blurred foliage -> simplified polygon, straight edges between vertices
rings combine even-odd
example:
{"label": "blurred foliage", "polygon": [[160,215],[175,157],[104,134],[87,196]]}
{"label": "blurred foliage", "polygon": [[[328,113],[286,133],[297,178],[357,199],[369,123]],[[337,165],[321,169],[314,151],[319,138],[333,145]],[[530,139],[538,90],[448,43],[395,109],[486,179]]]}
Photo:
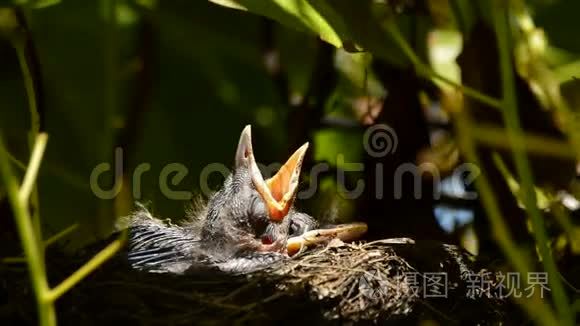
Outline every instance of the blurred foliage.
{"label": "blurred foliage", "polygon": [[[83,2],[50,0],[1,0],[0,5],[0,129],[10,156],[22,167],[27,166],[35,122],[30,98],[37,99],[41,130],[51,135],[38,180],[39,203],[33,213],[40,215],[45,239],[78,223],[80,227],[67,238],[70,249],[109,235],[116,218],[128,214],[135,200],[149,202],[156,215],[179,219],[190,200],[171,200],[162,193],[159,176],[165,165],[177,162],[188,167],[187,177],[169,188],[200,193],[200,173],[211,163],[218,162],[231,166],[237,138],[243,126],[252,123],[257,159],[266,164],[283,161],[296,142],[313,141],[310,163],[323,162],[330,166],[321,179],[305,176],[306,183],[320,182],[316,196],[303,202],[318,216],[326,216],[329,220],[357,218],[361,203],[346,199],[332,176],[345,168],[345,162],[367,162],[361,140],[366,126],[400,120],[413,113],[412,103],[420,103],[424,120],[404,127],[405,131],[430,137],[423,148],[405,148],[414,161],[452,155],[451,166],[461,159],[480,165],[490,182],[477,185],[492,226],[499,225],[500,235],[493,234],[508,258],[519,253],[519,238],[511,239],[508,220],[511,212],[500,210],[507,201],[527,211],[530,234],[537,235],[535,246],[544,257],[548,248],[563,249],[566,243],[576,246],[578,230],[557,192],[564,189],[578,197],[576,170],[564,171],[532,155],[561,159],[574,166],[580,154],[580,82],[580,47],[574,29],[580,2],[574,0],[494,1],[441,0],[419,1],[229,0],[191,1],[107,0]],[[98,199],[89,185],[89,175],[102,162],[115,163],[115,147],[122,147],[123,183],[120,194],[113,199]],[[387,102],[406,90],[417,98],[399,100],[396,117],[385,115]],[[551,307],[543,306],[534,314],[532,302],[523,305],[539,320],[550,323]],[[35,94],[30,94],[21,62],[27,59],[35,82]],[[137,197],[134,171],[145,162],[152,168],[143,174]],[[98,180],[104,189],[112,187],[114,174],[112,170]],[[485,44],[483,25],[502,42]],[[469,50],[495,63],[486,67],[484,60],[470,63]],[[561,297],[555,301],[561,317],[571,321]],[[519,271],[529,269],[527,256],[512,262]],[[513,199],[494,193],[500,183],[513,193]],[[509,8],[509,24],[501,25],[504,6]],[[216,174],[209,179],[214,190],[223,178]],[[347,183],[352,185],[365,173],[348,175]],[[445,155],[437,155],[437,142],[444,143]],[[492,154],[477,149],[480,144],[493,148]],[[555,266],[541,258],[547,270]],[[444,137],[432,131],[442,127]],[[18,57],[19,45],[27,55]],[[548,239],[543,236],[545,223]],[[0,199],[6,195],[2,186]]]}
{"label": "blurred foliage", "polygon": [[[189,175],[180,185],[181,189],[198,188],[196,177],[204,166],[213,162],[231,163],[240,127],[247,123],[268,129],[256,130],[255,145],[261,153],[274,153],[269,158],[280,157],[285,134],[266,132],[283,128],[284,114],[272,85],[261,65],[259,42],[261,21],[255,17],[238,14],[202,3],[194,4],[174,3],[150,13],[137,13],[135,8],[125,5],[121,12],[132,11],[134,16],[150,15],[156,30],[148,36],[156,47],[151,49],[155,62],[152,94],[138,94],[150,98],[150,108],[143,114],[137,143],[125,153],[126,169],[130,173],[139,163],[151,163],[151,174],[143,177],[143,198],[153,202],[155,209],[167,216],[181,216],[184,203],[168,200],[160,193],[156,176],[166,163],[183,162],[189,169]],[[41,176],[41,209],[47,232],[55,232],[78,220],[90,234],[94,234],[100,205],[108,205],[93,195],[87,181],[92,169],[101,162],[113,162],[113,147],[112,140],[126,124],[132,90],[130,85],[135,81],[140,64],[135,52],[138,23],[116,26],[114,40],[109,40],[103,32],[105,25],[98,2],[86,3],[65,2],[56,6],[27,12],[42,66],[45,101],[45,124],[51,138]],[[0,91],[3,101],[1,127],[8,140],[12,154],[23,161],[27,154],[24,130],[28,129],[27,103],[17,62],[9,44],[3,44],[4,60]],[[106,70],[107,47],[115,48],[113,69]],[[118,87],[113,109],[106,99],[109,87]],[[100,235],[108,230],[100,228]]]}

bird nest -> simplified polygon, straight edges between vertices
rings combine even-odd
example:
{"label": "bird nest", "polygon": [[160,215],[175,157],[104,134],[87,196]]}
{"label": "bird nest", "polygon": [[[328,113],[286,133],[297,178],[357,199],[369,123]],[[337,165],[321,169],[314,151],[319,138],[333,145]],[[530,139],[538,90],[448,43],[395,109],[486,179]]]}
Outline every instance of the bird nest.
{"label": "bird nest", "polygon": [[[250,323],[293,322],[323,323],[332,322],[417,321],[429,318],[446,322],[480,321],[485,325],[504,320],[505,314],[500,308],[506,303],[497,299],[482,298],[470,299],[465,296],[465,274],[477,271],[470,258],[455,247],[443,245],[422,247],[412,243],[396,243],[384,240],[365,243],[346,244],[339,241],[331,241],[328,245],[303,252],[258,272],[244,275],[231,275],[208,270],[188,275],[159,274],[140,272],[129,269],[124,259],[118,256],[58,300],[58,319],[64,323],[95,325],[113,322],[154,325],[227,324],[234,322]],[[34,323],[34,305],[30,305],[32,293],[25,268],[8,268],[0,265],[0,308],[0,320]],[[444,299],[428,300],[417,293],[416,276],[436,268],[449,274],[449,291]],[[47,259],[54,284],[81,263],[71,264],[71,258],[58,253],[49,253]]]}
{"label": "bird nest", "polygon": [[283,291],[295,292],[300,289],[306,290],[311,300],[324,303],[324,317],[328,319],[365,320],[374,320],[384,316],[393,316],[408,313],[418,296],[413,295],[414,289],[407,280],[407,276],[415,270],[406,261],[395,253],[393,249],[382,245],[381,241],[357,244],[332,243],[324,249],[302,255],[290,261],[272,273],[281,277],[277,287]]}

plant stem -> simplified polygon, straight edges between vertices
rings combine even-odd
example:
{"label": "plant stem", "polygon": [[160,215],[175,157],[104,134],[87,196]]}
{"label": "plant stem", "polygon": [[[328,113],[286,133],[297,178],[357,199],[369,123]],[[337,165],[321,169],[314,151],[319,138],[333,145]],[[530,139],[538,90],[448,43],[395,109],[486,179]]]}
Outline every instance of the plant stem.
{"label": "plant stem", "polygon": [[45,150],[48,137],[47,133],[40,133],[37,137],[33,147],[29,165],[26,171],[19,193],[19,198],[21,202],[26,203],[28,202],[31,193],[34,188],[35,180],[37,179],[39,167]]}
{"label": "plant stem", "polygon": [[523,131],[519,121],[516,93],[514,83],[513,69],[511,55],[509,19],[507,4],[495,0],[494,5],[494,26],[498,44],[504,109],[502,111],[508,134],[509,139],[513,146],[513,157],[517,173],[521,181],[522,189],[522,199],[532,222],[534,236],[545,271],[549,274],[548,280],[551,287],[554,302],[562,324],[573,325],[573,316],[562,284],[560,280],[558,270],[549,247],[543,218],[538,208],[531,169],[525,151],[523,143]]}
{"label": "plant stem", "polygon": [[[525,274],[530,271],[528,259],[525,254],[518,249],[510,234],[502,216],[491,186],[483,172],[476,181],[477,188],[491,224],[494,236],[500,247],[517,271],[521,274]],[[470,88],[465,87],[437,74],[421,61],[400,33],[395,23],[391,21],[387,26],[391,36],[414,65],[418,74],[431,78],[435,78],[454,86],[465,94],[485,104],[503,111],[504,103]],[[475,149],[476,145],[470,130],[472,124],[465,109],[455,113],[455,126],[461,148],[467,159],[478,166],[482,166]],[[548,326],[558,324],[551,309],[544,301],[534,296],[529,300],[524,299],[516,300],[528,313]]]}
{"label": "plant stem", "polygon": [[27,209],[27,204],[19,199],[18,183],[15,176],[12,171],[8,158],[7,151],[5,147],[1,135],[0,137],[0,173],[5,185],[10,203],[12,207],[22,245],[27,262],[31,280],[36,295],[38,308],[38,318],[41,325],[51,326],[56,324],[56,320],[54,307],[51,301],[47,300],[46,294],[49,293],[49,288],[45,273],[44,260],[42,256],[41,246],[39,243]]}
{"label": "plant stem", "polygon": [[[482,204],[485,210],[491,226],[493,236],[506,257],[520,275],[526,275],[530,270],[529,263],[529,259],[525,252],[518,249],[514,241],[508,231],[509,229],[503,218],[491,185],[483,170],[475,181],[475,185],[481,198]],[[457,137],[461,152],[465,155],[466,159],[477,166],[482,166],[478,155],[476,151],[476,144],[471,131],[473,124],[469,115],[464,109],[454,113],[454,118]],[[516,301],[527,311],[530,316],[534,316],[537,320],[541,320],[543,325],[556,325],[557,322],[551,309],[544,301],[540,300],[534,296],[531,300],[522,299]]]}
{"label": "plant stem", "polygon": [[26,59],[25,47],[25,43],[23,39],[18,37],[13,41],[13,45],[16,51],[18,60],[22,73],[25,90],[27,95],[31,126],[30,142],[32,144],[40,130],[40,118],[37,105],[37,98],[35,90],[33,77],[29,66]]}
{"label": "plant stem", "polygon": [[111,243],[92,258],[76,271],[54,288],[50,292],[48,296],[49,300],[54,301],[56,300],[73,287],[89,274],[95,270],[107,260],[119,251],[124,246],[126,238],[126,233],[122,233],[119,238]]}
{"label": "plant stem", "polygon": [[[119,85],[118,62],[117,10],[118,1],[113,0],[100,0],[100,9],[102,14],[103,32],[103,67],[104,73],[102,123],[102,129],[100,137],[100,145],[97,154],[101,160],[108,161],[115,145],[115,130],[113,121],[117,112],[118,102],[118,93],[117,89]],[[118,216],[114,210],[114,202],[106,201],[101,201],[99,206],[98,217],[96,221],[97,236],[102,235],[109,230],[110,216]]]}
{"label": "plant stem", "polygon": [[[19,36],[15,37],[12,42],[15,49],[22,74],[25,89],[29,105],[28,104],[30,119],[30,131],[28,137],[29,146],[32,150],[34,144],[40,131],[40,116],[38,111],[37,96],[33,76],[30,67],[26,58],[26,38],[29,35]],[[40,219],[40,207],[37,189],[33,182],[31,189],[32,193],[31,204],[33,214],[32,217],[32,221],[39,244],[42,237],[42,233]],[[44,260],[44,255],[41,256]]]}
{"label": "plant stem", "polygon": [[44,241],[44,246],[45,248],[60,240],[62,238],[66,236],[78,228],[79,224],[74,224],[52,236],[48,239]]}
{"label": "plant stem", "polygon": [[0,260],[2,263],[9,264],[14,264],[27,263],[27,261],[25,257],[5,257],[7,258],[3,258]]}
{"label": "plant stem", "polygon": [[430,79],[436,79],[448,84],[464,94],[489,106],[500,110],[503,106],[499,100],[484,94],[470,87],[459,84],[444,76],[439,74],[430,68],[427,64],[423,63],[413,50],[405,39],[401,34],[395,22],[390,20],[387,24],[387,29],[391,36],[412,63],[418,75]]}
{"label": "plant stem", "polygon": [[26,171],[26,165],[23,163],[10,153],[7,152],[8,158],[11,161],[21,170],[24,171]]}
{"label": "plant stem", "polygon": [[[525,145],[526,151],[532,154],[564,159],[574,161],[576,157],[571,145],[566,141],[548,137],[534,133],[526,132],[523,136],[516,141],[521,142]],[[500,148],[504,148],[510,150],[514,147],[509,142],[505,142],[508,136],[506,130],[502,128],[488,124],[481,124],[472,126],[472,135],[478,143]]]}
{"label": "plant stem", "polygon": [[[580,160],[580,125],[574,113],[565,98],[563,98],[558,87],[554,91],[553,86],[559,86],[562,82],[558,75],[557,69],[550,69],[546,62],[544,54],[533,53],[530,57],[527,70],[537,70],[531,77],[535,85],[541,88],[548,97],[551,105],[559,116],[562,131],[566,134],[577,159]],[[509,0],[511,12],[511,16],[514,17],[520,31],[520,44],[525,44],[528,51],[533,51],[534,46],[531,44],[536,28],[523,0]]]}

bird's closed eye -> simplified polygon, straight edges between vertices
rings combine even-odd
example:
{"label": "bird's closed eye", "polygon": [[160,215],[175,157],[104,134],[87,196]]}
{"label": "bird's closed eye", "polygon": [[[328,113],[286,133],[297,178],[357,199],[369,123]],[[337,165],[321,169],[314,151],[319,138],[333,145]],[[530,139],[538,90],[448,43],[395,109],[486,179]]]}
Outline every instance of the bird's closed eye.
{"label": "bird's closed eye", "polygon": [[248,213],[248,219],[253,230],[253,232],[256,238],[260,238],[262,234],[264,234],[269,223],[265,206],[262,200],[256,196],[252,198],[252,201]]}
{"label": "bird's closed eye", "polygon": [[306,231],[307,227],[306,226],[302,224],[297,222],[296,220],[292,220],[290,224],[289,235],[290,237],[295,236],[301,235],[302,234]]}

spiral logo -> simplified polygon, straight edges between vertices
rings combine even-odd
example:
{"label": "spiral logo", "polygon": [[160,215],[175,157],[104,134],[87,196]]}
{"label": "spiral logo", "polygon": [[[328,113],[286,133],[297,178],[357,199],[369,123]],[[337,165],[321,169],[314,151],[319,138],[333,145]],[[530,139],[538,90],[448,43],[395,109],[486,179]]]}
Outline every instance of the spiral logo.
{"label": "spiral logo", "polygon": [[368,128],[365,132],[363,145],[366,151],[370,156],[377,158],[382,157],[390,153],[394,153],[396,151],[398,143],[398,138],[396,133],[394,129],[389,126],[385,124],[378,124]]}

